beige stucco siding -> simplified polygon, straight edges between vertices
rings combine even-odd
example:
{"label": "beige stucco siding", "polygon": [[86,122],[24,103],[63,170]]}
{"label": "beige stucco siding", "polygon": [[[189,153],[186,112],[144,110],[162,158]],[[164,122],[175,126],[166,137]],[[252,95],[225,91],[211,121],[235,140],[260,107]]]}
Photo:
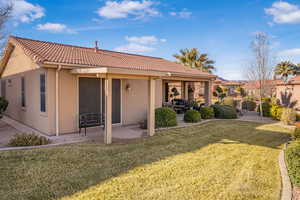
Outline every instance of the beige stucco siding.
{"label": "beige stucco siding", "polygon": [[70,74],[68,70],[62,70],[60,71],[59,72],[59,105],[60,112],[59,119],[59,129],[60,133],[68,133],[77,131],[78,117],[78,108],[77,103],[78,99],[77,78],[75,75]]}
{"label": "beige stucco siding", "polygon": [[[46,78],[46,112],[40,112],[40,95],[39,91],[40,85],[39,79],[41,73],[46,73],[47,77],[48,73],[47,69],[38,69],[36,70],[20,73],[16,75],[3,78],[6,82],[6,98],[9,102],[9,105],[5,113],[8,116],[29,126],[42,132],[49,135],[54,134],[53,107],[52,97],[51,90],[51,79]],[[23,108],[21,105],[21,77],[24,77],[25,81],[25,92],[26,106]]]}
{"label": "beige stucco siding", "polygon": [[15,47],[11,55],[4,71],[2,75],[3,78],[9,76],[24,72],[32,70],[37,69],[40,67],[35,63],[28,57],[25,55],[23,50],[19,47]]}
{"label": "beige stucco siding", "polygon": [[[24,53],[22,49],[18,47],[15,47],[5,68],[2,75],[2,80],[6,80],[6,97],[9,102],[9,105],[5,114],[16,120],[21,122],[46,134],[50,135],[54,133],[53,96],[53,90],[51,86],[53,81],[52,76],[48,77],[49,73],[47,69],[41,68],[28,57]],[[46,112],[44,113],[40,112],[40,74],[45,72],[46,76]],[[26,106],[23,108],[21,105],[21,78],[24,77],[25,81],[25,92]]]}
{"label": "beige stucco siding", "polygon": [[[149,95],[148,90],[148,80],[138,80],[126,79],[128,80],[123,80],[122,95],[123,93],[122,104],[122,112],[123,124],[135,124],[147,118],[147,112]],[[156,96],[155,106],[157,107],[161,107],[162,105],[162,81],[160,80],[156,80],[156,91],[155,98]],[[129,84],[131,89],[130,90],[126,90],[126,85]]]}

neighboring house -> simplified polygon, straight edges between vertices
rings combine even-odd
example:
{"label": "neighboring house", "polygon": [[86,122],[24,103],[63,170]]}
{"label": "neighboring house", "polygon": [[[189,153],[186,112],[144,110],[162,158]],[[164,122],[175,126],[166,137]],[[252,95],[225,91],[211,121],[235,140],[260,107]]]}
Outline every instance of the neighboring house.
{"label": "neighboring house", "polygon": [[[245,91],[248,96],[259,97],[260,89],[259,91],[260,85],[260,81],[247,81],[249,82],[245,83],[243,87],[244,87]],[[279,80],[266,80],[264,84],[263,84],[264,86],[263,91],[262,91],[264,96],[273,97],[277,96],[276,95],[276,85]]]}
{"label": "neighboring house", "polygon": [[281,99],[281,93],[286,93],[284,92],[291,93],[292,93],[291,101],[297,101],[295,108],[298,111],[300,111],[300,74],[298,73],[295,77],[291,78],[287,83],[285,83],[282,81],[278,81],[276,87],[276,95],[277,99]]}
{"label": "neighboring house", "polygon": [[227,95],[229,96],[233,96],[237,95],[236,89],[244,86],[245,82],[246,81],[233,81],[233,80],[231,81],[223,79],[219,77],[214,81],[214,88],[219,87],[226,88],[227,90]]}
{"label": "neighboring house", "polygon": [[187,85],[191,82],[202,82],[205,86],[205,96],[206,104],[211,104],[212,86],[215,76],[195,69],[188,68],[176,63],[160,58],[109,51],[96,48],[88,48],[14,37],[10,37],[0,64],[1,80],[1,94],[10,102],[5,114],[10,117],[48,135],[59,135],[69,133],[78,132],[78,118],[81,113],[98,113],[103,114],[105,123],[105,131],[104,138],[105,143],[112,143],[112,124],[126,125],[135,124],[147,118],[148,124],[148,133],[151,137],[154,133],[155,123],[154,111],[156,107],[161,107],[166,99],[166,94],[168,90],[168,83],[176,81],[182,84],[182,95],[187,99]]}

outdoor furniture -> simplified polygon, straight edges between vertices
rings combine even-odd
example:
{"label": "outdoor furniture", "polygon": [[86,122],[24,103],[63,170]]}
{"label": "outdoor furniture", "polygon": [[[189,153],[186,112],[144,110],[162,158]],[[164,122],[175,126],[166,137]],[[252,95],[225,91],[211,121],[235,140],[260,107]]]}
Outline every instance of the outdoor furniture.
{"label": "outdoor furniture", "polygon": [[85,137],[86,135],[86,128],[90,127],[94,127],[104,125],[104,116],[102,114],[96,113],[86,113],[84,114],[80,114],[79,117],[79,134],[81,133],[81,129],[84,128],[85,130]]}
{"label": "outdoor furniture", "polygon": [[174,99],[172,100],[172,104],[173,110],[177,113],[183,113],[190,109],[190,107],[188,101],[187,101],[183,99]]}

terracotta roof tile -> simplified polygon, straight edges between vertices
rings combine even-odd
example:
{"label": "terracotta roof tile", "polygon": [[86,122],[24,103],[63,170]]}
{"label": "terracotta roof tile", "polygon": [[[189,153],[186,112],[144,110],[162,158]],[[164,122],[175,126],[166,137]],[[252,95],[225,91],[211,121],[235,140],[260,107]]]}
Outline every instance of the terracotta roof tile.
{"label": "terracotta roof tile", "polygon": [[11,36],[8,41],[19,46],[24,50],[27,55],[31,57],[37,62],[43,63],[48,62],[53,62],[63,64],[67,64],[82,65],[90,67],[107,67],[122,68],[136,70],[154,71],[179,73],[195,75],[201,75],[215,77],[215,76],[208,73],[199,71],[200,70],[184,67],[183,65],[160,58],[140,55],[117,52],[99,49],[96,52],[94,48],[81,47],[77,46],[35,40],[16,37]]}

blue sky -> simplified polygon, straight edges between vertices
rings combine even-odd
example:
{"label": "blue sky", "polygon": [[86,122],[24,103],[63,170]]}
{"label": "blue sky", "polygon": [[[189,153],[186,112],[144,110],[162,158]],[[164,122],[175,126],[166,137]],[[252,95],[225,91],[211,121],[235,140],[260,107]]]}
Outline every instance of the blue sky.
{"label": "blue sky", "polygon": [[[300,0],[281,1],[265,0],[162,0],[150,0],[146,1],[136,0],[50,0],[11,0],[15,7],[12,18],[8,25],[9,33],[17,36],[83,46],[93,47],[95,39],[99,41],[100,48],[141,54],[166,58],[174,61],[173,55],[183,48],[197,47],[201,53],[208,53],[210,58],[216,61],[217,74],[227,79],[244,79],[244,72],[251,55],[249,47],[256,32],[266,32],[269,36],[273,55],[278,61],[288,59],[294,62],[300,62]],[[8,0],[0,0],[0,5],[5,4]]]}

